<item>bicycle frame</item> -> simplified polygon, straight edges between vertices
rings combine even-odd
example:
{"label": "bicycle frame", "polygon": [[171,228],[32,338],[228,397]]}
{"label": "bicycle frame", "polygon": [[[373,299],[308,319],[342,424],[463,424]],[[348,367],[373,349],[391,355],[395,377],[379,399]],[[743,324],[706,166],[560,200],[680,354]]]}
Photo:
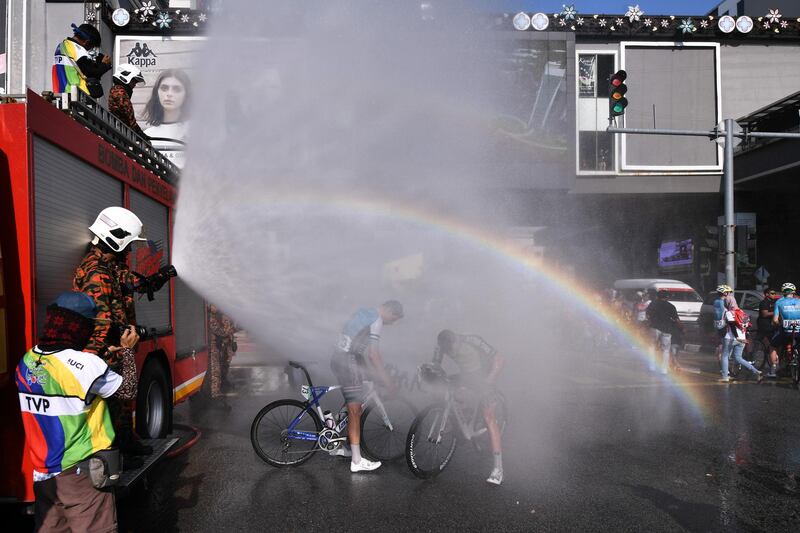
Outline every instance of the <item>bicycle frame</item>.
{"label": "bicycle frame", "polygon": [[[445,409],[438,427],[436,442],[440,441],[441,435],[444,431],[446,422],[449,418],[451,411],[456,420],[463,438],[469,441],[476,437],[485,433],[488,429],[484,427],[478,430],[473,430],[480,415],[480,405],[478,402],[473,409],[473,413],[471,421],[467,420],[462,412],[456,408],[456,402],[454,390],[448,389],[445,398]],[[434,420],[427,437],[430,441],[438,421]]]}

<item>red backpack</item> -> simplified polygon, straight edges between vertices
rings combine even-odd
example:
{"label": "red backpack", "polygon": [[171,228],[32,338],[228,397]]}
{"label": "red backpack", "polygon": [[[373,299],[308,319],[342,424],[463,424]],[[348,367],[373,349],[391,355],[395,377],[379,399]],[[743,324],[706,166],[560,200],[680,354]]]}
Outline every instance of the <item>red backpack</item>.
{"label": "red backpack", "polygon": [[746,312],[739,308],[738,308],[733,311],[735,322],[736,327],[745,333],[746,333],[751,325],[751,321],[749,316]]}

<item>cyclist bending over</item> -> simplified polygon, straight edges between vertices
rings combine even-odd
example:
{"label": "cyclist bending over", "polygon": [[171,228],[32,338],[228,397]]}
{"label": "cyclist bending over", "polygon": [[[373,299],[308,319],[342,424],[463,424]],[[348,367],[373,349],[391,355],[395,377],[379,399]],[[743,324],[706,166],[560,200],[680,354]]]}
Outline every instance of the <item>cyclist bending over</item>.
{"label": "cyclist bending over", "polygon": [[[403,317],[403,309],[401,304],[394,300],[389,300],[376,309],[361,308],[355,312],[344,326],[331,361],[331,367],[341,386],[348,412],[348,437],[351,453],[351,472],[369,471],[380,467],[382,463],[370,461],[360,455],[360,439],[361,433],[360,420],[362,412],[364,375],[367,370],[366,366],[365,355],[370,364],[370,369],[387,388],[390,395],[396,392],[396,387],[386,372],[379,348],[380,335],[383,326],[392,324]],[[340,448],[338,455],[347,455],[347,451]]]}
{"label": "cyclist bending over", "polygon": [[495,416],[496,403],[495,382],[504,362],[503,356],[493,347],[477,335],[464,334],[460,335],[448,330],[442,330],[438,335],[433,361],[436,365],[441,366],[445,355],[450,357],[459,367],[458,380],[460,384],[476,393],[480,399],[483,418],[490,436],[494,462],[493,468],[486,482],[499,485],[503,482],[502,449],[501,435]]}

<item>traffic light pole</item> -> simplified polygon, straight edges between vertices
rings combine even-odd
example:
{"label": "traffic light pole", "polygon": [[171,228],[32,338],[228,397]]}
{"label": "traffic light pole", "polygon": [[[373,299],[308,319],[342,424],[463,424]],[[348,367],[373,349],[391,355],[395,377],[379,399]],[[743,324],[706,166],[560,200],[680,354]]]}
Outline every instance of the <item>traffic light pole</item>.
{"label": "traffic light pole", "polygon": [[756,138],[800,139],[800,133],[768,132],[745,132],[737,133],[733,131],[735,121],[731,119],[725,119],[723,133],[717,129],[706,131],[666,129],[621,128],[614,126],[609,126],[606,131],[615,134],[633,134],[707,137],[712,141],[724,136],[724,165],[723,169],[725,234],[725,274],[728,285],[735,288],[735,230],[734,199],[734,172],[733,137],[743,138],[741,139]]}

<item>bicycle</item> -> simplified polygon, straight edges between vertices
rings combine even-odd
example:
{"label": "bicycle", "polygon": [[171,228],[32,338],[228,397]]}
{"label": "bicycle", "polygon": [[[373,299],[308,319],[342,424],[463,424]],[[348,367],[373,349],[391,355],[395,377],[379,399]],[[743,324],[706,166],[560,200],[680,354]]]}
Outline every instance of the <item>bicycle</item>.
{"label": "bicycle", "polygon": [[[327,419],[319,401],[329,392],[342,388],[338,386],[314,386],[306,367],[299,363],[289,360],[289,366],[301,370],[305,376],[308,385],[301,385],[301,394],[305,400],[283,399],[272,402],[260,410],[252,422],[250,434],[251,444],[259,457],[272,466],[278,467],[295,466],[302,464],[318,451],[332,452],[343,446],[347,438],[348,417],[345,404],[340,408],[338,416]],[[404,456],[406,432],[417,412],[411,403],[399,397],[382,401],[371,382],[364,382],[367,387],[361,421],[361,450],[372,459],[380,461],[392,461]]]}
{"label": "bicycle", "polygon": [[794,388],[800,387],[800,346],[798,346],[797,338],[798,330],[800,326],[795,324],[787,328],[791,334],[791,339],[782,348],[779,354],[779,361],[787,360],[787,365]]}
{"label": "bicycle", "polygon": [[[488,432],[481,411],[481,402],[476,399],[470,407],[460,397],[457,377],[447,377],[442,371],[436,380],[446,387],[444,401],[435,403],[422,410],[412,423],[406,441],[406,460],[410,469],[415,476],[422,479],[429,479],[437,476],[445,469],[453,456],[459,436],[464,440],[472,442],[478,452],[483,453],[490,449]],[[507,425],[507,414],[505,397],[496,391],[495,416],[502,436]]]}

